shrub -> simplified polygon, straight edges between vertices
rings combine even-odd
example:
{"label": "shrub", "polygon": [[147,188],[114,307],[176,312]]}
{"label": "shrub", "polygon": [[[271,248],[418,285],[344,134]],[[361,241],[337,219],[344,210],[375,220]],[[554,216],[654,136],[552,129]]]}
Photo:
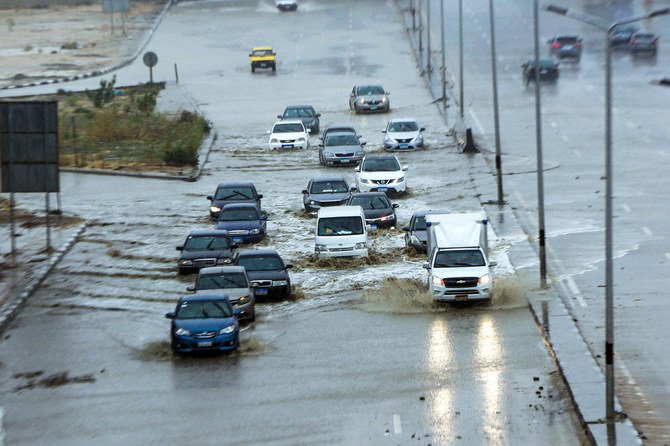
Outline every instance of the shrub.
{"label": "shrub", "polygon": [[100,88],[92,91],[88,90],[85,91],[86,96],[90,99],[96,108],[100,108],[104,105],[110,102],[114,99],[114,86],[116,82],[115,74],[110,81],[103,79],[100,82]]}

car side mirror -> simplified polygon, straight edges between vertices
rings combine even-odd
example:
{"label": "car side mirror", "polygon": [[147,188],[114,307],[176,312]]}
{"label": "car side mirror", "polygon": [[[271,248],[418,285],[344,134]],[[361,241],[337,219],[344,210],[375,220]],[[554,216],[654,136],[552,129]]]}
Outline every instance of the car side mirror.
{"label": "car side mirror", "polygon": [[546,42],[548,43],[552,43],[552,40],[551,39]]}
{"label": "car side mirror", "polygon": [[402,225],[402,230],[406,232],[412,231],[411,230],[410,226],[406,225],[404,225],[403,227]]}
{"label": "car side mirror", "polygon": [[293,267],[293,265],[291,264],[285,264],[285,269],[292,269]]}
{"label": "car side mirror", "polygon": [[428,264],[427,262],[422,264],[422,268],[429,270],[430,268],[429,262]]}
{"label": "car side mirror", "polygon": [[364,146],[368,143],[364,141],[359,144],[362,146]]}
{"label": "car side mirror", "polygon": [[318,146],[320,147],[324,147],[324,144],[323,143],[319,143]]}
{"label": "car side mirror", "polygon": [[302,192],[302,194],[306,195],[307,193],[308,195],[308,191],[307,189],[303,189]]}
{"label": "car side mirror", "polygon": [[271,130],[267,130],[266,133],[267,134],[271,134]]}
{"label": "car side mirror", "polygon": [[317,118],[319,118],[321,115],[322,114],[318,113],[314,116]]}
{"label": "car side mirror", "polygon": [[206,195],[206,199],[212,201],[213,201],[213,199],[212,195],[208,195],[207,197]]}
{"label": "car side mirror", "polygon": [[273,52],[272,55],[272,56],[276,56],[277,54]]}
{"label": "car side mirror", "polygon": [[252,54],[250,52],[249,57],[252,57]]}
{"label": "car side mirror", "polygon": [[169,312],[165,314],[165,318],[172,319],[174,319],[176,316],[175,312]]}
{"label": "car side mirror", "polygon": [[385,92],[386,95],[390,95],[390,92],[386,91],[388,92]]}
{"label": "car side mirror", "polygon": [[356,192],[357,190],[357,188],[355,187],[351,187],[349,191],[352,192]]}
{"label": "car side mirror", "polygon": [[182,246],[177,246],[176,249],[178,251],[183,251],[184,247]]}
{"label": "car side mirror", "polygon": [[489,265],[490,267],[494,267],[497,266],[497,262],[495,260],[491,260],[490,262],[489,260]]}
{"label": "car side mirror", "polygon": [[195,292],[195,286],[191,285],[193,286],[189,286],[185,289],[190,292]]}
{"label": "car side mirror", "polygon": [[409,168],[409,166],[402,166],[402,171],[407,171]]}
{"label": "car side mirror", "polygon": [[310,134],[314,131],[313,130],[312,128],[308,128],[307,130],[306,128],[307,133],[311,133]]}
{"label": "car side mirror", "polygon": [[425,131],[425,127],[421,127],[419,131],[421,131],[419,132]]}
{"label": "car side mirror", "polygon": [[397,209],[399,206],[399,204],[395,203],[393,205],[392,203],[392,207],[393,209]]}
{"label": "car side mirror", "polygon": [[263,195],[262,194],[258,194],[257,197],[258,201],[259,200],[263,198]]}
{"label": "car side mirror", "polygon": [[382,133],[386,133],[387,132],[385,129],[380,132]]}
{"label": "car side mirror", "polygon": [[360,165],[359,165],[355,167],[355,171],[358,172],[360,172]]}
{"label": "car side mirror", "polygon": [[284,117],[281,115],[277,115],[278,120],[279,119],[282,119]]}
{"label": "car side mirror", "polygon": [[268,219],[268,217],[264,215],[263,214],[260,218],[261,221],[267,221]]}

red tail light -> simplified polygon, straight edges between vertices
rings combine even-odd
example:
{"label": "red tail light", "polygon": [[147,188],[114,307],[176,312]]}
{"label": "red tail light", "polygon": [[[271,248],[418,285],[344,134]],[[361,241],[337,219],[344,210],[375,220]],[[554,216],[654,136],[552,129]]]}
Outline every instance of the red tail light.
{"label": "red tail light", "polygon": [[561,48],[561,44],[557,42],[556,42],[552,44],[552,48],[557,49]]}

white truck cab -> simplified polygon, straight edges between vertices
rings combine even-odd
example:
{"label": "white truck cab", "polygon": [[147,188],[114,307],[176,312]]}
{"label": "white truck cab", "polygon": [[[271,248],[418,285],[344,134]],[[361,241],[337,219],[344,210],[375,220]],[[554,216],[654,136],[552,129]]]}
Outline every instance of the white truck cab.
{"label": "white truck cab", "polygon": [[428,270],[428,285],[431,296],[438,301],[455,301],[490,300],[492,293],[493,275],[490,268],[497,264],[488,258],[488,220],[482,211],[472,213],[426,215],[428,262],[422,266]]}
{"label": "white truck cab", "polygon": [[315,255],[321,257],[368,257],[368,228],[365,221],[365,217],[361,206],[334,206],[320,208],[317,215],[315,243]]}

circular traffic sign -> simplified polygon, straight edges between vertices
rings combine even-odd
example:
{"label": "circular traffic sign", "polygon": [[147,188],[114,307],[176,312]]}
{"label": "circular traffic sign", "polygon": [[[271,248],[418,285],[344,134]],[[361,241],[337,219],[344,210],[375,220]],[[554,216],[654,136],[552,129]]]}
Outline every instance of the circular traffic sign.
{"label": "circular traffic sign", "polygon": [[158,56],[153,52],[149,51],[144,54],[143,59],[144,64],[150,68],[156,65],[158,61]]}

